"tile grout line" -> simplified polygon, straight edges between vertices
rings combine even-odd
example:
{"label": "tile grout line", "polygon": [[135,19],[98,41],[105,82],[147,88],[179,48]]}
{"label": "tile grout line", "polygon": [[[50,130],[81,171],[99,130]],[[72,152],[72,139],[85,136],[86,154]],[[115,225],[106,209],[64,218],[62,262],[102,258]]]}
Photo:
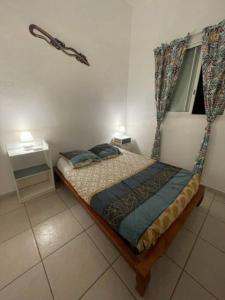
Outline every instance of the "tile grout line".
{"label": "tile grout line", "polygon": [[[122,277],[120,275],[113,266],[112,267],[114,271],[123,283],[127,288],[133,297],[134,299],[138,300],[136,296],[132,290]],[[115,264],[120,257],[113,263]]]}
{"label": "tile grout line", "polygon": [[94,286],[97,281],[101,279],[108,270],[110,270],[111,266],[109,265],[103,273],[97,277],[97,279],[89,286],[85,292],[83,292],[83,294],[76,300],[81,300],[79,299],[83,298],[84,295]]}
{"label": "tile grout line", "polygon": [[[169,259],[179,267],[182,271],[179,278],[178,279],[179,282],[181,277],[185,271],[186,274],[185,268],[192,252],[195,245],[198,239],[203,239],[200,237],[200,233],[204,225],[208,215],[209,215],[209,211],[214,200],[215,196],[214,194],[211,202],[206,212],[207,213],[202,213],[205,215],[204,218],[203,222],[197,234],[193,232],[187,228],[184,228],[187,230],[195,236],[195,240],[186,261],[185,265],[182,267],[173,260],[173,259],[166,255]],[[95,223],[91,225],[86,229],[85,230],[95,245],[98,249],[103,255],[112,267],[113,269],[119,277],[120,279],[125,285],[132,294],[133,298],[134,297],[133,293],[120,276],[113,267],[113,266],[120,257],[116,258],[115,261],[111,263],[104,254],[92,238],[87,231],[93,226],[97,224]],[[215,298],[217,299],[215,295],[213,294],[203,286],[196,280],[191,276],[194,280]],[[173,292],[172,291],[171,297],[173,296]],[[217,249],[216,247],[212,245],[213,247]],[[177,285],[176,285],[174,289],[175,290]]]}
{"label": "tile grout line", "polygon": [[[75,219],[80,225],[82,227],[83,231],[62,245],[54,251],[52,252],[44,258],[42,259],[46,259],[49,256],[57,251],[76,238],[80,235],[85,232],[106,260],[108,262],[109,266],[95,281],[82,295],[79,299],[81,299],[94,284],[111,268],[113,269],[119,278],[128,290],[134,299],[136,299],[136,297],[131,290],[120,276],[113,267],[113,266],[120,257],[120,254],[118,258],[117,258],[111,263],[106,257],[91,237],[88,233],[88,230],[93,226],[97,224],[95,222],[86,228],[81,224],[77,218],[72,212],[71,210],[73,206],[79,205],[79,203],[77,203],[71,207],[68,207],[61,197],[58,195],[65,205]],[[209,213],[209,210],[211,206],[215,196],[215,194],[211,203],[208,209],[206,214],[202,225],[197,235],[195,233],[195,241],[190,251],[190,255],[189,255],[183,268],[175,262],[169,257],[168,258],[176,264],[182,271],[176,285],[175,286],[173,293],[172,291],[171,297],[172,297],[179,281],[181,277],[184,272],[184,268],[185,268],[193,249],[199,237],[199,235],[207,217]],[[202,287],[214,297],[216,297],[214,295],[203,286]],[[65,210],[61,212],[56,214],[56,215],[52,216],[53,217],[61,213],[65,211]],[[187,229],[190,232],[194,234],[191,230]],[[199,285],[198,281],[194,280],[198,283]],[[52,217],[48,218],[49,219]],[[39,224],[35,225],[36,226]]]}
{"label": "tile grout line", "polygon": [[82,226],[82,224],[75,215],[71,212],[72,215],[75,219],[80,225],[83,229],[85,231],[89,230],[94,224],[96,224],[93,220],[94,223],[85,228],[83,224]]}
{"label": "tile grout line", "polygon": [[[39,198],[33,198],[37,200],[40,199],[44,198],[52,194],[52,195],[55,194],[63,204],[65,207],[64,209],[54,214],[49,217],[48,217],[40,222],[39,222],[36,224],[32,224],[31,220],[30,219],[31,227],[35,227],[44,222],[60,214],[61,213],[65,212],[66,210],[70,210],[70,208],[68,208],[68,207],[55,190],[55,192],[51,192],[46,195],[38,197]],[[29,218],[29,216],[28,210],[27,203],[29,203],[29,201],[25,201],[24,203],[23,201],[23,205],[28,215]]]}
{"label": "tile grout line", "polygon": [[[112,263],[108,261],[108,260],[90,236],[87,231],[93,226],[97,224],[95,223],[94,223],[89,226],[85,229],[71,211],[71,208],[66,207],[66,209],[61,212],[57,213],[57,214],[50,217],[42,222],[38,223],[33,226],[35,227],[51,218],[56,216],[61,213],[65,212],[66,210],[70,211],[70,212],[72,216],[80,225],[82,229],[82,231],[77,235],[62,245],[54,251],[52,252],[48,255],[43,258],[42,258],[40,250],[38,246],[33,228],[26,205],[22,205],[24,207],[30,226],[31,227],[23,232],[30,230],[32,231],[36,246],[40,257],[40,261],[14,279],[2,288],[1,290],[8,286],[9,285],[14,281],[23,275],[36,266],[41,263],[43,267],[45,273],[46,279],[50,288],[51,293],[54,300],[54,296],[46,270],[43,261],[44,260],[51,255],[62,248],[80,235],[84,233],[88,236],[98,250],[103,256],[107,262],[108,263],[108,267],[106,269],[93,283],[81,296],[79,299],[81,299],[88,291],[106,272],[112,268],[114,270],[112,266],[116,261],[119,257],[116,258]],[[59,199],[63,201],[61,198]],[[17,234],[18,235],[22,233]]]}
{"label": "tile grout line", "polygon": [[[40,253],[41,260],[44,260],[57,251],[85,232],[86,232],[88,236],[92,241],[98,250],[99,250],[106,260],[108,262],[109,266],[106,271],[110,268],[111,268],[115,271],[113,267],[114,263],[119,259],[120,255],[112,262],[110,262],[92,238],[90,234],[88,232],[89,229],[95,225],[97,224],[95,223],[91,225],[85,229],[78,220],[72,213],[70,210],[72,209],[68,207],[66,208],[69,208],[50,217],[44,221],[39,223],[33,227],[35,227],[44,222],[66,211],[67,210],[71,212],[72,216],[80,225],[82,229],[82,231],[55,250],[44,257],[42,258],[41,254]],[[0,289],[1,290],[5,288],[9,285],[14,281],[25,274],[26,272],[30,271],[33,267],[37,266],[40,262],[39,262],[21,274],[11,281],[6,285]],[[28,217],[28,222],[29,222],[31,226],[25,230],[6,240],[0,243],[1,244],[2,244],[19,235],[29,230],[32,230],[32,225]],[[210,244],[210,245],[224,253],[224,252],[216,247],[206,240],[202,238],[199,235],[199,238]],[[167,257],[180,268],[182,269],[182,267],[178,264],[170,257],[167,254],[166,257]],[[131,291],[124,282],[118,274],[117,271],[116,273],[120,279],[129,291],[129,293],[132,293]],[[13,211],[20,209],[23,207],[25,209],[26,213],[27,214],[28,214],[25,205],[14,210]],[[203,286],[196,280],[187,272],[184,272],[189,274],[197,283],[205,289],[205,287]],[[197,239],[197,235],[187,228],[184,228],[196,236],[196,240]],[[213,297],[215,297],[211,292],[206,289]],[[96,283],[101,277],[101,276],[95,281]],[[13,212],[11,211],[6,214]],[[103,276],[105,272],[101,275]],[[86,292],[82,295],[83,298],[83,296]],[[134,297],[133,293],[132,297]]]}
{"label": "tile grout line", "polygon": [[[31,230],[31,228],[34,228],[47,221],[52,218],[53,218],[62,213],[68,211],[70,211],[70,209],[66,209],[50,217],[39,223],[32,225],[32,224],[27,216],[28,215],[27,210],[24,205],[24,207],[28,221],[30,227],[20,232],[5,240],[1,242],[0,241],[0,246],[4,243],[9,241],[10,240],[23,233],[29,230]],[[86,230],[81,226],[83,230],[82,231],[82,232]],[[72,213],[71,211],[72,216],[77,220]],[[82,225],[79,223],[78,221],[79,225]],[[88,227],[89,229],[92,225],[89,227]],[[1,214],[0,217],[1,219]]]}
{"label": "tile grout line", "polygon": [[[27,203],[21,203],[21,207],[19,207],[8,212],[4,214],[0,215],[0,217],[6,215],[7,215],[19,209],[24,208],[30,227],[25,230],[6,240],[0,243],[0,245],[19,235],[24,233],[25,232],[31,230],[33,235],[38,252],[38,253],[40,257],[40,261],[29,268],[21,274],[16,277],[0,289],[0,291],[6,288],[7,286],[11,284],[19,278],[21,277],[28,272],[33,268],[36,266],[41,263],[43,267],[46,278],[47,281],[50,288],[51,296],[52,294],[53,300],[54,300],[54,297],[50,283],[44,266],[42,257],[37,243],[35,235],[33,230],[33,226],[31,222],[26,204]],[[50,217],[39,223],[34,225],[34,227],[35,227],[51,218],[56,216],[61,213],[65,212],[67,210],[71,210],[65,205],[66,206],[65,210],[62,211]],[[47,256],[44,259],[61,248],[69,242],[85,231],[84,228],[81,233],[80,233],[72,239],[63,245]],[[75,216],[71,213],[73,217]]]}
{"label": "tile grout line", "polygon": [[225,251],[223,250],[222,250],[216,246],[214,245],[210,242],[204,238],[200,236],[199,235],[199,239],[200,239],[208,244],[217,250],[224,254],[225,254]]}
{"label": "tile grout line", "polygon": [[[113,266],[114,264],[115,266],[115,263],[119,260],[121,256],[119,256],[115,261],[112,266],[112,268],[117,275],[123,283],[127,288],[132,296],[135,300],[139,300],[136,296],[132,289],[130,287],[126,282],[120,275],[117,271]],[[144,297],[138,296],[142,298]]]}
{"label": "tile grout line", "polygon": [[180,267],[178,268],[182,270],[184,268],[176,262],[172,257],[168,256],[169,255],[165,253],[164,256],[166,257],[170,260],[178,267]]}
{"label": "tile grout line", "polygon": [[21,206],[18,207],[4,213],[0,213],[0,218],[13,212],[15,212],[15,211],[25,207],[26,206],[22,203],[21,202]]}
{"label": "tile grout line", "polygon": [[[88,231],[92,226],[96,225],[96,224],[93,219],[92,219],[94,223],[89,226],[85,228],[75,215],[73,214],[71,210],[74,206],[79,205],[79,202],[75,203],[73,206],[69,207],[66,204],[62,197],[56,192],[56,193],[60,199],[65,205],[68,208],[58,213],[57,214],[50,217],[42,222],[39,223],[32,226],[32,223],[31,226],[34,227],[35,227],[60,214],[61,213],[65,212],[67,210],[71,213],[72,217],[76,220],[81,227],[82,229],[82,231],[78,234],[65,243],[55,250],[43,258],[43,260],[44,260],[52,254],[63,247],[74,239],[80,235],[85,232],[94,244],[96,247],[104,257],[109,264],[109,265],[113,266],[112,265],[117,259],[117,258],[111,263],[106,257],[94,241],[88,233]],[[26,209],[27,215],[28,213]],[[90,216],[89,213],[88,216]],[[76,198],[75,200],[77,201]],[[83,210],[83,207],[82,208]]]}
{"label": "tile grout line", "polygon": [[[30,227],[22,232],[19,233],[5,241],[3,241],[0,245],[21,234],[27,231],[32,230],[32,232],[34,236],[36,244],[37,244],[34,231],[32,229],[47,221],[52,218],[53,218],[66,211],[70,211],[72,218],[76,220],[81,227],[82,231],[72,238],[50,253],[44,257],[42,259],[41,253],[40,256],[43,261],[44,260],[52,254],[54,253],[63,247],[83,233],[87,233],[88,237],[90,237],[88,233],[87,232],[90,228],[96,224],[97,223],[94,223],[89,226],[85,229],[81,223],[79,221],[74,215],[69,208],[66,209],[52,216],[37,224],[32,225],[31,220],[30,222],[29,214],[25,206],[24,206]],[[100,252],[102,253],[98,247],[97,247]],[[38,250],[40,249],[37,246]],[[106,257],[104,256],[103,254],[104,258],[106,258]],[[27,272],[25,270],[25,272],[23,274]],[[108,260],[106,259],[107,261],[108,263]],[[93,241],[92,238],[91,240]],[[96,245],[95,242],[94,244]]]}
{"label": "tile grout line", "polygon": [[[58,193],[56,194],[65,205],[67,207],[62,211],[50,217],[39,223],[34,225],[35,227],[44,222],[55,216],[68,210],[70,211],[72,215],[75,219],[81,226],[83,230],[77,235],[71,239],[51,253],[42,259],[42,258],[35,236],[33,228],[26,205],[27,204],[23,204],[22,206],[15,209],[4,214],[0,215],[0,217],[8,214],[24,207],[26,213],[30,224],[30,228],[29,228],[24,231],[19,233],[13,237],[1,243],[1,244],[15,237],[20,234],[24,233],[26,231],[31,230],[33,234],[40,258],[40,261],[24,272],[11,281],[0,289],[1,291],[17,279],[22,276],[36,266],[41,262],[48,282],[53,299],[54,297],[52,290],[46,270],[44,266],[43,260],[60,249],[83,233],[85,232],[109,264],[109,266],[96,280],[86,291],[81,297],[83,297],[90,288],[106,273],[106,271],[112,268],[125,286],[128,290],[132,297],[136,299],[136,298],[131,289],[127,285],[114,268],[113,266],[120,257],[120,254],[111,264],[87,232],[92,226],[96,225],[95,222],[85,229],[71,211],[72,207],[68,207]],[[212,245],[207,241],[200,237],[200,233],[205,223],[206,219],[209,214],[209,211],[215,199],[215,193],[213,199],[209,206],[203,222],[197,235],[194,243],[187,258],[183,269],[175,262],[171,258],[167,256],[174,263],[179,267],[182,271],[178,279],[174,289],[171,295],[170,300],[173,296],[179,282],[183,274],[186,273],[190,275],[192,279],[201,286],[214,297],[217,299],[215,295],[214,295],[203,286],[185,270],[187,264],[192,253],[194,247],[196,243],[199,238],[207,242],[212,246],[223,253],[224,252]],[[193,233],[192,231],[187,229],[189,231]]]}
{"label": "tile grout line", "polygon": [[[95,245],[98,249],[103,255],[105,257],[109,264],[113,264],[117,259],[117,257],[113,263],[112,263],[108,260],[104,254],[89,234],[88,231],[92,226],[96,225],[96,223],[95,222],[86,228],[82,225],[75,215],[71,212],[71,210],[75,205],[79,205],[79,202],[70,207],[67,206],[66,203],[60,195],[58,195],[59,197],[64,203],[67,207],[70,212],[75,219],[83,229],[83,231],[77,235],[79,235],[85,231],[94,243]],[[203,223],[204,222],[205,224],[205,220],[208,215],[212,216],[209,214],[209,210],[211,206],[213,201],[214,201],[215,195],[213,195],[213,197],[208,209],[207,209],[206,213],[202,212],[205,216]],[[210,244],[212,246],[223,253],[225,253],[225,251],[223,251],[212,244],[211,243],[200,236],[199,237],[199,238]],[[187,229],[184,225],[184,229],[191,233],[195,236],[195,239],[197,239],[198,237],[198,234],[197,234],[188,228]],[[170,256],[166,255],[169,259],[173,261],[178,267],[182,269],[182,267],[173,260]],[[59,249],[69,242],[69,241],[62,246],[61,246],[58,248],[53,252],[51,254],[58,250]],[[55,215],[51,217],[47,219],[45,220],[47,220],[55,216],[57,215]],[[35,225],[36,226],[42,223],[42,222]],[[213,215],[212,217],[217,220]],[[70,240],[71,242],[75,237]],[[201,226],[199,234],[202,228]],[[45,258],[49,256],[50,254],[49,255],[45,257]],[[224,223],[224,222],[220,220],[220,221]],[[192,251],[192,247],[191,250],[189,251]],[[90,216],[89,213],[88,216]],[[76,198],[75,200],[77,201]],[[93,218],[92,220],[94,221]],[[58,214],[60,214],[59,212]],[[44,220],[43,222],[45,222]]]}
{"label": "tile grout line", "polygon": [[217,300],[221,300],[218,298],[216,297],[218,296],[216,296],[209,290],[201,283],[192,276],[191,273],[187,272],[189,271],[184,270],[184,272],[182,273],[184,273],[191,277],[193,281],[194,281],[206,291]]}
{"label": "tile grout line", "polygon": [[[59,212],[44,220],[39,223],[35,224],[32,224],[30,219],[28,210],[25,204],[23,204],[23,207],[25,211],[30,227],[23,231],[4,241],[0,243],[0,245],[21,234],[27,231],[32,230],[32,232],[34,236],[36,244],[37,244],[34,232],[32,229],[49,220],[50,219],[55,217],[64,212],[69,211],[71,214],[72,218],[76,220],[81,227],[82,229],[82,231],[72,238],[59,247],[49,254],[44,257],[43,260],[44,260],[52,254],[63,247],[77,237],[83,233],[86,232],[88,236],[92,240],[94,244],[97,248],[103,255],[104,257],[111,266],[116,260],[114,260],[111,264],[108,260],[90,236],[87,231],[93,226],[97,224],[95,222],[86,228],[82,225],[75,215],[72,213],[71,208],[76,205],[76,204],[71,207],[70,208],[66,206],[65,210]],[[58,195],[61,201],[66,205],[59,195]],[[21,207],[16,209],[12,211],[14,211],[18,209],[21,209]],[[40,253],[39,253],[41,258],[42,260],[42,257]],[[13,212],[11,211],[7,213],[6,214]],[[37,245],[38,251],[39,249]],[[23,274],[27,272],[25,270],[25,272]],[[1,218],[1,214],[0,216]]]}
{"label": "tile grout line", "polygon": [[33,265],[25,271],[16,277],[12,280],[2,287],[0,288],[0,292],[6,288],[6,287],[10,285],[15,281],[31,270],[35,267],[39,265],[41,262],[42,261],[39,261]]}
{"label": "tile grout line", "polygon": [[[128,290],[131,295],[136,299],[136,298],[132,291],[131,290],[120,276],[113,267],[113,266],[120,257],[120,255],[111,263],[104,254],[92,238],[88,232],[89,229],[96,224],[95,222],[86,228],[82,225],[76,217],[71,211],[71,209],[73,206],[69,208],[67,205],[68,210],[70,211],[72,215],[75,219],[80,225],[82,227],[83,231],[81,232],[73,238],[68,241],[52,252],[43,259],[45,259],[49,256],[54,253],[80,235],[85,232],[106,260],[108,262],[109,266],[95,281],[82,295],[79,299],[81,299],[94,284],[111,268],[115,271],[117,275]],[[202,238],[199,235],[209,213],[209,210],[211,206],[215,196],[214,196],[212,201],[208,209],[201,227],[200,228],[198,234],[193,233],[191,230],[187,229],[190,232],[195,235],[195,241],[190,251],[190,255],[189,255],[183,268],[179,265],[172,259],[168,256],[167,257],[177,265],[182,271],[179,278],[178,279],[177,284],[180,280],[181,275],[182,276],[184,272],[186,273],[184,269],[185,268],[193,249],[198,239],[198,238]],[[200,287],[201,286],[214,297],[216,296],[214,295],[203,286],[200,283]],[[59,196],[60,198],[64,203],[66,205],[62,198]],[[172,291],[171,297],[173,296],[173,292]],[[174,289],[175,290],[176,289],[177,283]],[[195,280],[198,284],[199,284],[199,282]]]}
{"label": "tile grout line", "polygon": [[74,206],[79,204],[79,203],[74,196],[73,198],[74,198],[73,202],[74,200],[74,205],[71,206],[67,205],[66,201],[63,199],[62,195],[60,195],[60,193],[56,191],[57,196],[61,199],[59,200],[62,200],[64,204],[65,204],[68,209],[70,209]]}
{"label": "tile grout line", "polygon": [[[200,233],[205,223],[209,213],[209,211],[215,198],[215,194],[213,194],[212,202],[210,204],[202,224],[197,234],[194,242],[188,255],[179,277],[171,294],[170,299],[171,300],[172,300],[173,297],[177,287],[179,283],[184,272],[185,272],[186,274],[185,269],[189,261],[190,257],[197,242],[200,236]],[[205,287],[203,288],[207,291],[208,291]],[[201,201],[204,201],[204,197],[203,200]],[[197,282],[196,279],[195,281]]]}
{"label": "tile grout line", "polygon": [[217,220],[217,221],[222,223],[225,224],[225,220],[222,220],[222,217],[221,219],[216,217],[215,215],[209,213],[208,216],[212,217],[213,219]]}
{"label": "tile grout line", "polygon": [[38,252],[40,257],[42,266],[46,277],[46,279],[48,283],[49,287],[52,297],[53,300],[55,299],[52,288],[50,284],[49,278],[48,278],[46,270],[44,264],[41,254],[40,249],[39,249],[37,241],[34,233],[34,229],[33,229],[29,215],[26,204],[25,206],[25,209],[30,223],[33,236]]}
{"label": "tile grout line", "polygon": [[[66,208],[61,211],[56,213],[57,214],[54,214],[49,217],[45,219],[40,222],[39,222],[36,224],[32,224],[31,220],[30,222],[32,227],[36,227],[36,226],[40,225],[40,224],[45,222],[51,218],[52,218],[68,210],[67,206]],[[27,208],[26,206],[26,210],[27,212]]]}
{"label": "tile grout line", "polygon": [[[112,266],[117,259],[119,258],[120,254],[119,252],[119,256],[114,259],[113,262],[110,262],[103,252],[98,246],[97,244],[88,232],[88,230],[86,230],[86,232],[88,236],[94,244],[96,247],[104,257],[106,259],[110,266]],[[93,224],[91,227],[95,225],[97,224]],[[113,245],[112,245],[113,247],[115,246]],[[89,228],[90,230],[90,227]]]}
{"label": "tile grout line", "polygon": [[[93,220],[89,214],[87,215],[92,219],[93,223],[94,224],[92,224],[86,228],[81,224],[77,217],[73,214],[71,210],[73,206],[68,209],[70,210],[72,215],[75,219],[80,225],[83,229],[83,233],[84,231],[94,244],[95,246],[100,252],[106,260],[111,267],[112,267],[112,266],[120,256],[120,252],[119,255],[113,262],[111,262],[109,261],[107,257],[106,257],[102,251],[95,242],[92,238],[90,234],[88,232],[89,229],[94,226],[97,226],[97,228],[99,228],[94,220]],[[110,241],[106,236],[104,233],[102,234]],[[78,202],[77,205],[80,205],[80,203],[76,200]],[[116,247],[113,244],[111,245],[114,247]],[[75,203],[74,207],[76,205]],[[82,208],[83,210],[83,208],[81,205]]]}
{"label": "tile grout line", "polygon": [[[185,269],[186,266],[192,253],[194,246],[191,250],[190,254],[187,259],[182,273],[186,273],[187,274],[197,283],[205,290],[216,299],[218,299],[217,296],[216,296],[202,284],[197,280],[187,271]],[[216,197],[216,193],[214,193],[213,196],[212,200],[207,210],[206,216],[200,229],[197,236],[196,243],[198,239],[202,239],[200,235],[201,232],[203,227],[204,227],[207,217],[210,216],[210,210],[213,203]],[[213,247],[216,249],[217,249],[214,245]]]}
{"label": "tile grout line", "polygon": [[[135,300],[136,300],[136,299],[133,294],[124,282],[117,273],[111,265],[107,271],[111,269],[112,269],[112,270],[121,282],[124,287],[128,292],[131,297]],[[97,279],[95,283],[106,273],[105,271],[103,275],[102,273],[102,275],[98,280]],[[84,293],[85,294],[81,297],[83,297],[86,293],[92,286]],[[81,298],[78,300],[82,300]]]}
{"label": "tile grout line", "polygon": [[112,265],[112,269],[116,274],[122,282],[124,285],[126,287],[133,298],[135,300],[137,299],[133,292],[123,279],[113,266],[114,265],[115,265],[116,262],[120,259],[121,255],[114,261],[114,262]]}
{"label": "tile grout line", "polygon": [[[182,271],[183,270],[182,274],[183,275],[185,273],[189,275],[193,280],[194,281],[198,284],[205,290],[214,297],[214,298],[220,300],[213,294],[212,293],[212,292],[206,288],[197,280],[188,272],[184,269],[184,271],[183,268],[176,262],[175,261],[174,259],[169,257],[169,256],[166,255],[167,258],[172,261],[175,265],[181,269]],[[179,277],[178,279],[180,280]]]}
{"label": "tile grout line", "polygon": [[[54,251],[52,252],[48,255],[43,258],[44,261],[47,257],[48,257],[62,248],[82,234],[84,233],[88,236],[95,246],[105,259],[107,261],[108,265],[108,266],[106,269],[88,288],[78,299],[81,299],[94,285],[97,281],[101,279],[106,272],[112,268],[113,271],[118,275],[113,268],[112,265],[119,259],[120,255],[115,259],[112,263],[108,261],[108,260],[100,249],[90,236],[88,233],[88,230],[93,226],[97,224],[95,222],[86,228],[82,225],[76,217],[71,211],[71,210],[71,209],[73,206],[69,208],[67,207],[70,212],[72,216],[78,223],[81,226],[82,230],[79,234],[74,237],[62,245]],[[128,290],[128,291],[132,296],[135,299],[133,295],[126,285],[125,286]],[[35,240],[36,241],[35,235],[33,232]],[[60,198],[64,203],[66,205],[64,201]],[[41,255],[40,253],[41,261],[42,259]],[[120,280],[122,279],[118,276]],[[47,275],[46,273],[46,276],[48,279]],[[59,212],[57,215],[60,214]],[[124,284],[123,280],[122,283]],[[74,207],[76,205],[75,203]],[[48,218],[49,219],[52,217]],[[36,226],[39,224],[35,225]],[[44,269],[45,271],[45,268]],[[50,286],[50,283],[49,284]]]}
{"label": "tile grout line", "polygon": [[5,243],[16,237],[21,234],[25,233],[27,231],[31,230],[31,227],[29,227],[24,230],[14,235],[7,239],[2,241],[1,243],[0,241],[0,246]]}
{"label": "tile grout line", "polygon": [[97,224],[94,221],[94,224],[93,224],[86,229],[85,231],[88,236],[94,244],[99,251],[104,257],[109,264],[109,268],[95,281],[93,285],[91,285],[88,289],[79,299],[80,300],[95,283],[105,274],[107,270],[112,269],[121,281],[132,297],[135,300],[136,298],[133,294],[133,293],[124,281],[116,271],[113,267],[113,266],[120,257],[121,256],[119,252],[119,255],[111,264],[100,249],[90,236],[87,231],[93,226]]}
{"label": "tile grout line", "polygon": [[78,237],[84,233],[86,232],[83,230],[75,236],[69,240],[53,251],[41,259],[44,261],[45,260],[50,256],[65,246],[69,243],[71,242]]}
{"label": "tile grout line", "polygon": [[[44,222],[48,220],[53,217],[57,216],[57,215],[66,211],[68,209],[71,213],[73,218],[78,222],[83,230],[77,235],[62,245],[54,251],[52,252],[48,255],[43,258],[44,261],[47,257],[48,257],[56,252],[73,240],[85,232],[106,260],[108,262],[109,266],[95,281],[82,295],[79,299],[81,299],[94,284],[111,268],[113,269],[119,278],[128,290],[130,294],[131,294],[133,298],[136,298],[133,293],[120,276],[113,267],[113,266],[120,257],[120,255],[112,262],[110,262],[92,238],[88,232],[89,229],[96,224],[95,222],[86,228],[82,225],[75,215],[71,212],[73,206],[79,205],[79,203],[75,203],[72,207],[68,207],[62,197],[61,198],[59,194],[57,194],[60,199],[66,205],[67,209],[63,210],[63,211],[56,214],[43,221]],[[208,216],[208,212],[212,204],[213,203],[211,203],[205,215],[205,218],[199,231],[199,234],[205,222],[206,217]],[[172,259],[168,256],[167,257],[171,260],[183,271],[186,265],[183,268],[179,265]],[[197,235],[187,228],[184,229],[186,229],[190,232],[195,235],[195,241],[196,242],[198,238],[198,233]],[[210,293],[212,293],[203,286],[202,287]],[[43,222],[37,223],[39,224],[34,225],[34,227],[37,226]],[[199,284],[199,282],[195,280],[198,284]],[[193,247],[194,247],[195,243],[194,242]],[[188,261],[189,257],[189,255],[187,259]],[[213,294],[211,294],[211,295],[215,297]],[[192,252],[192,248],[190,251]],[[181,272],[182,276],[183,272]],[[180,279],[179,277],[178,282]],[[214,196],[213,199],[214,201]]]}
{"label": "tile grout line", "polygon": [[[128,291],[130,295],[131,295],[134,300],[135,300],[135,298],[131,292],[121,279],[120,276],[118,276],[117,272],[113,269],[112,265],[109,265],[107,268],[91,285],[78,299],[78,300],[82,300],[82,299],[87,293],[97,282],[98,281],[107,273],[105,272],[108,272],[111,268],[112,270],[118,277],[121,281],[124,286]],[[115,260],[116,261],[118,258]]]}

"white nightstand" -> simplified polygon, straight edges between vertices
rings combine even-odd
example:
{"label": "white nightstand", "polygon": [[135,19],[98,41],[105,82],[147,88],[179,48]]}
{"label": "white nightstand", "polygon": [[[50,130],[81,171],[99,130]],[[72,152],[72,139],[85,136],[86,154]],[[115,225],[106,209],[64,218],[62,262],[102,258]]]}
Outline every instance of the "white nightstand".
{"label": "white nightstand", "polygon": [[128,151],[129,151],[133,150],[131,149],[132,143],[131,143],[132,141],[130,136],[123,135],[123,136],[114,137],[112,141],[112,144]]}
{"label": "white nightstand", "polygon": [[7,151],[10,163],[12,176],[13,176],[18,197],[21,202],[24,202],[54,190],[55,188],[53,172],[52,162],[48,144],[44,141],[33,141],[33,147],[28,149],[24,148],[24,144],[20,143],[11,145],[7,145]]}

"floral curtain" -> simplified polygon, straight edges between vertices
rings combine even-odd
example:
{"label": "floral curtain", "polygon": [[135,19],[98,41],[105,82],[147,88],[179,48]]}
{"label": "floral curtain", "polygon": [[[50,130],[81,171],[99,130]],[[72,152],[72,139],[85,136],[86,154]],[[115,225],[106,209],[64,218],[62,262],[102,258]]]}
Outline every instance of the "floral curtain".
{"label": "floral curtain", "polygon": [[218,115],[223,114],[225,107],[225,20],[217,25],[207,27],[203,31],[201,53],[202,51],[202,66],[203,80],[204,100],[207,119],[207,125],[205,129],[205,134],[201,146],[194,168],[194,172],[200,175],[202,173],[207,151],[209,140],[210,138],[212,125]]}
{"label": "floral curtain", "polygon": [[155,135],[155,139],[154,143],[151,157],[156,160],[160,160],[161,134],[161,125],[165,117],[167,111],[169,110],[171,102],[171,97],[178,78],[189,39],[189,34],[184,38],[175,40],[169,44],[163,44],[159,47],[154,50],[155,62],[155,96],[157,115],[157,126]]}

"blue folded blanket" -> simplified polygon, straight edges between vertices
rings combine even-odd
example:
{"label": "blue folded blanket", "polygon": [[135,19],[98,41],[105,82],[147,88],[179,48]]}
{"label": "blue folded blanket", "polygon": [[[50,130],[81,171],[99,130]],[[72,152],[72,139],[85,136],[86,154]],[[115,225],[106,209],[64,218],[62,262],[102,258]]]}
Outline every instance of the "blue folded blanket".
{"label": "blue folded blanket", "polygon": [[154,164],[134,175],[93,196],[91,200],[91,207],[106,220],[116,232],[118,232],[123,238],[129,242],[131,246],[136,248],[139,240],[143,234],[162,213],[178,196],[194,175],[192,172],[159,162],[155,162]]}

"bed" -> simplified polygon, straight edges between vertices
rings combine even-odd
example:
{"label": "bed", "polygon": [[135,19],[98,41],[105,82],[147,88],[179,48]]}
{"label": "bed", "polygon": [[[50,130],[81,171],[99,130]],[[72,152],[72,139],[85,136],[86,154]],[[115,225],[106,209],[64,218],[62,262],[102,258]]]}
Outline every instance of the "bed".
{"label": "bed", "polygon": [[174,237],[182,226],[192,209],[202,201],[204,193],[204,187],[200,185],[200,177],[191,172],[174,166],[148,159],[141,155],[122,150],[122,154],[117,157],[105,160],[79,169],[75,169],[62,157],[60,157],[55,168],[55,172],[59,177],[73,193],[103,231],[118,249],[136,273],[136,288],[140,295],[144,295],[145,289],[150,279],[150,272],[152,264],[165,252]]}

